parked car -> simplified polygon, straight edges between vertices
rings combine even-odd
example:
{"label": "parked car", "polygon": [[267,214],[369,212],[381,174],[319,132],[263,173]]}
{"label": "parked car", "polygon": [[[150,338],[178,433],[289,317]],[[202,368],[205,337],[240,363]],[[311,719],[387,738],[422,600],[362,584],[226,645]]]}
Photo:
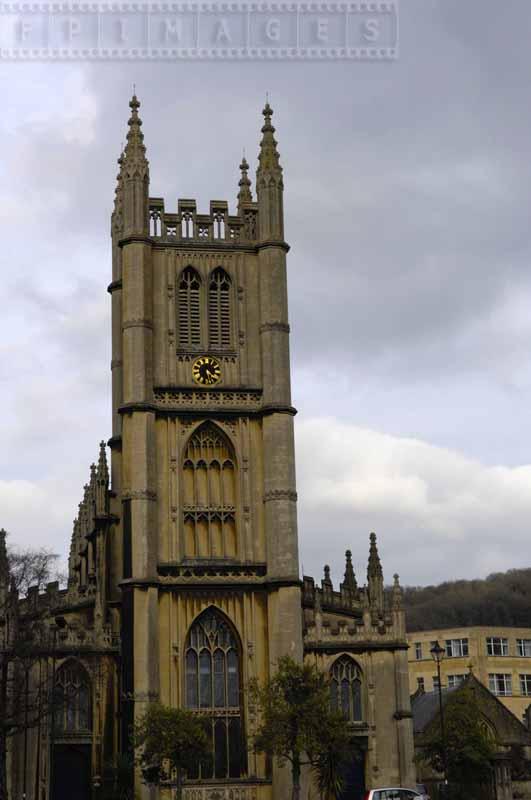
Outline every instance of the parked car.
{"label": "parked car", "polygon": [[373,789],[365,793],[364,800],[425,800],[426,796],[415,790],[401,787],[385,787],[383,788]]}

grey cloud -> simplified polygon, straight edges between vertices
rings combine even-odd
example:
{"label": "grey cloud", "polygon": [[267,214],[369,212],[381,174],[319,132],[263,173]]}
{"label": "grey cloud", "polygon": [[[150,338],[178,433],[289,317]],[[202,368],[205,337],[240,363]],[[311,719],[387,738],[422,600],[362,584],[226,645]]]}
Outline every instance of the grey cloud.
{"label": "grey cloud", "polygon": [[[531,160],[528,76],[531,62],[527,39],[531,8],[515,0],[499,7],[481,0],[410,0],[401,4],[401,55],[391,64],[207,64],[4,65],[0,88],[16,88],[3,133],[2,238],[10,244],[0,288],[5,333],[1,343],[0,386],[4,398],[0,429],[6,447],[0,452],[0,479],[25,479],[39,486],[50,472],[54,477],[54,504],[71,505],[76,492],[70,483],[61,488],[60,476],[66,472],[79,479],[79,493],[96,444],[110,429],[109,300],[104,290],[110,279],[109,222],[120,143],[125,136],[132,79],[137,82],[151,171],[151,192],[174,208],[178,197],[195,197],[203,210],[211,198],[227,198],[234,209],[242,147],[254,167],[260,133],[260,109],[266,90],[270,90],[286,182],[286,230],[292,249],[289,258],[295,401],[303,419],[331,415],[344,423],[416,438],[473,455],[486,465],[529,463],[528,400],[531,381],[529,358],[531,292],[529,231]],[[419,576],[448,577],[453,568],[436,554],[441,542],[432,531],[419,539],[420,524],[412,515],[384,507],[360,511],[356,519],[332,504],[310,513],[301,487],[301,526],[304,559],[317,567],[323,560],[322,534],[332,517],[339,551],[348,546],[355,529],[361,537],[357,564],[366,562],[366,533],[377,525],[385,535],[387,569],[401,567],[401,548],[416,541],[415,564]],[[484,555],[474,555],[475,570],[485,572],[495,560],[510,565],[512,551],[498,553],[495,530],[488,530]],[[466,553],[475,554],[477,531],[471,518],[461,545]],[[522,517],[511,518],[515,554],[524,541]],[[22,536],[30,536],[31,517],[18,516]],[[45,409],[45,425],[31,410]],[[44,499],[35,516],[43,519]]]}

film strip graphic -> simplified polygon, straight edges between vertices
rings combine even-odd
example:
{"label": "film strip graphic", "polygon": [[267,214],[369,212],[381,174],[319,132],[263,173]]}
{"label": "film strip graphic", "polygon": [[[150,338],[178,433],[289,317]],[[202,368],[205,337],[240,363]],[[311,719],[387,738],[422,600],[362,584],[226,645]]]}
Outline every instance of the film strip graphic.
{"label": "film strip graphic", "polygon": [[0,61],[77,60],[107,61],[112,60],[172,61],[191,60],[335,60],[388,61],[398,59],[398,0],[388,0],[384,2],[293,3],[275,2],[166,3],[88,2],[0,2]]}

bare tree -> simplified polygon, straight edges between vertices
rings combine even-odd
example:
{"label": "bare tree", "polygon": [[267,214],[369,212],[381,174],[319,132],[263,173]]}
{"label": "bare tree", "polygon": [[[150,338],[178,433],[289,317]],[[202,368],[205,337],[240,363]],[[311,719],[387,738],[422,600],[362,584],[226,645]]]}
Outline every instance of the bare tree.
{"label": "bare tree", "polygon": [[44,549],[9,550],[6,545],[6,532],[2,529],[0,533],[0,760],[0,800],[8,800],[7,771],[7,746],[10,738],[37,725],[42,718],[49,716],[51,709],[51,695],[48,684],[47,670],[42,668],[45,650],[49,648],[49,630],[44,621],[45,606],[40,609],[38,605],[21,620],[20,609],[20,597],[26,597],[30,589],[39,594],[54,575],[57,556]]}

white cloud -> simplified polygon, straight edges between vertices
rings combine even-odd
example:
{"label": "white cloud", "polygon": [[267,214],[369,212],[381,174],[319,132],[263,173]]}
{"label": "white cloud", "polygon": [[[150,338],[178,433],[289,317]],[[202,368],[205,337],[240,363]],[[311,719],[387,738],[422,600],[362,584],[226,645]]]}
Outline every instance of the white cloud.
{"label": "white cloud", "polygon": [[387,578],[396,570],[410,583],[425,583],[455,576],[482,576],[489,572],[511,567],[518,563],[518,553],[525,551],[531,510],[531,465],[517,467],[487,466],[462,454],[415,439],[385,434],[328,418],[314,418],[298,422],[296,429],[301,550],[306,570],[319,571],[321,566],[315,559],[328,552],[338,572],[343,550],[350,546],[363,566],[366,559],[368,533],[373,530],[379,533]]}

